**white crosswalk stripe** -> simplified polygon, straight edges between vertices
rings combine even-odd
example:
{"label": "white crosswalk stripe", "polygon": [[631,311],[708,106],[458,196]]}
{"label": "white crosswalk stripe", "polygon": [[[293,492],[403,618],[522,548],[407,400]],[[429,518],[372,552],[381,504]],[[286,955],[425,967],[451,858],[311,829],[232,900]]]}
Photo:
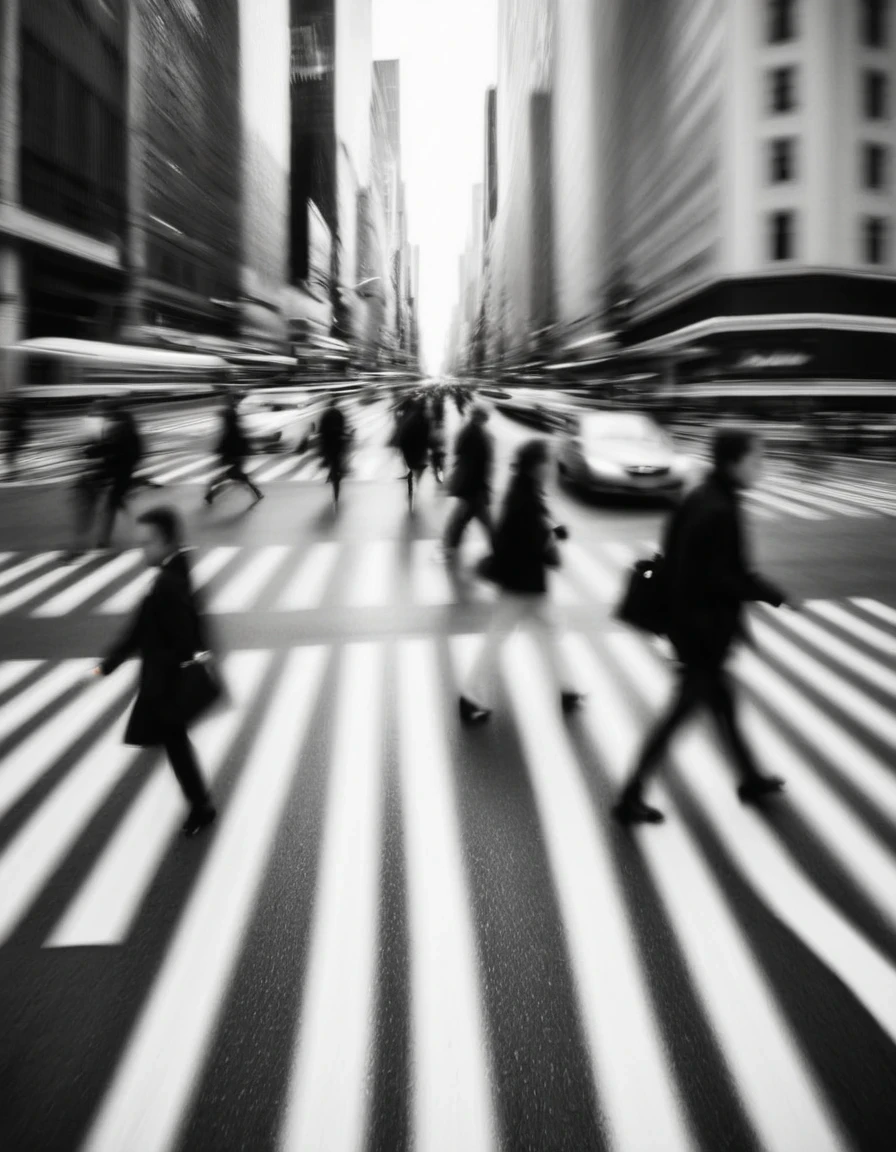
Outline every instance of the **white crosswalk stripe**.
{"label": "white crosswalk stripe", "polygon": [[[374,1034],[384,770],[394,740],[407,897],[413,1145],[433,1152],[500,1147],[491,1031],[483,988],[492,978],[473,914],[472,877],[456,780],[466,752],[449,734],[458,681],[479,639],[465,635],[447,642],[456,677],[446,684],[437,639],[399,639],[286,651],[237,651],[224,659],[235,705],[204,720],[194,733],[204,771],[215,786],[246,728],[252,737],[158,971],[83,1147],[96,1152],[134,1147],[156,1152],[175,1148],[210,1063],[211,1049],[289,798],[301,779],[314,716],[330,731],[320,804],[322,834],[305,971],[288,1083],[276,1122],[281,1147],[358,1148],[368,1125]],[[500,666],[512,729],[550,875],[597,1105],[613,1148],[634,1152],[662,1131],[664,1149],[690,1149],[697,1143],[678,1068],[670,1061],[605,813],[596,806],[588,782],[596,774],[618,789],[642,737],[639,710],[658,707],[670,687],[670,669],[641,638],[614,626],[609,632],[573,631],[563,640],[579,682],[588,695],[576,740],[550,694],[542,654],[527,636],[509,640]],[[684,733],[669,757],[689,804],[660,779],[655,788],[671,819],[663,829],[634,833],[639,857],[676,940],[685,970],[751,1125],[764,1148],[850,1148],[794,1018],[783,1012],[776,981],[731,905],[731,890],[691,826],[692,806],[734,874],[809,954],[835,976],[890,1039],[896,1042],[896,965],[826,890],[823,879],[789,853],[761,816],[739,804],[717,749],[702,729]],[[0,740],[11,742],[0,764],[0,819],[17,814],[0,846],[0,946],[15,937],[46,890],[57,885],[67,895],[42,938],[49,948],[128,947],[175,840],[184,807],[169,769],[156,757],[111,830],[101,820],[114,792],[127,781],[138,753],[120,745],[124,707],[135,687],[133,665],[68,697],[91,662],[26,660],[0,663]],[[754,626],[759,648],[740,651],[733,672],[745,687],[744,728],[760,759],[788,778],[784,798],[885,925],[896,933],[896,857],[893,846],[832,781],[841,780],[891,829],[896,829],[896,779],[881,747],[896,748],[896,733],[878,696],[891,693],[896,614],[887,604],[858,599],[812,602],[807,617],[761,611]],[[295,604],[314,600],[336,564],[336,542],[321,542],[288,577],[279,596]],[[444,585],[420,591],[435,542],[417,541],[410,553],[420,600],[438,605]],[[261,590],[281,571],[283,556],[260,550],[253,580]],[[86,872],[67,875],[66,861],[85,837],[97,842]],[[618,565],[642,550],[627,544],[601,553]],[[235,553],[208,553],[221,573]]]}
{"label": "white crosswalk stripe", "polygon": [[108,585],[129,572],[142,561],[142,553],[134,549],[106,563],[71,587],[58,594],[34,609],[33,615],[39,617],[59,617],[74,611],[89,599]]}

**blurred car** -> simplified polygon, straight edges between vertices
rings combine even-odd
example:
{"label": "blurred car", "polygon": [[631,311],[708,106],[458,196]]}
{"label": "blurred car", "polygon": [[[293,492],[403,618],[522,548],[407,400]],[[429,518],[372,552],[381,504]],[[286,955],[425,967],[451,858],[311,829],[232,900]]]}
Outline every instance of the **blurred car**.
{"label": "blurred car", "polygon": [[249,441],[250,453],[279,452],[299,452],[306,448],[315,429],[316,421],[323,406],[323,401],[307,399],[301,401],[275,400],[252,394],[238,405],[241,421]]}
{"label": "blurred car", "polygon": [[632,412],[595,412],[582,415],[576,426],[561,437],[557,452],[557,470],[562,480],[595,494],[615,495],[654,500],[678,501],[696,477],[697,463],[689,457],[678,454],[669,437],[657,423],[646,415]]}
{"label": "blurred car", "polygon": [[502,397],[495,399],[495,407],[504,414],[518,421],[535,427],[543,431],[560,431],[568,429],[576,420],[580,411],[580,407],[572,396],[563,392],[541,388],[514,388],[512,392],[504,391]]}

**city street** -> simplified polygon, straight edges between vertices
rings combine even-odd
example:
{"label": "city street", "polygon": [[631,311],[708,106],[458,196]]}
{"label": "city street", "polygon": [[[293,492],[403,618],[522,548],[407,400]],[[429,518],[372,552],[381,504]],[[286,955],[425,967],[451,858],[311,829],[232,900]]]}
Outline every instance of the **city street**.
{"label": "city street", "polygon": [[[545,659],[527,635],[505,645],[499,694],[490,724],[467,730],[457,716],[458,685],[486,626],[494,593],[468,573],[487,545],[476,524],[465,539],[462,578],[448,579],[438,545],[450,499],[426,473],[414,516],[407,514],[402,460],[388,446],[390,415],[381,405],[349,406],[359,443],[337,515],[315,461],[292,452],[255,457],[251,471],[267,497],[253,508],[247,491],[226,490],[209,509],[200,498],[214,467],[211,413],[153,417],[144,474],[165,487],[134,496],[133,512],[166,502],[185,515],[195,577],[220,645],[231,702],[195,728],[195,745],[219,806],[218,822],[192,841],[180,836],[184,802],[160,755],[120,743],[138,667],[87,684],[86,675],[123,627],[148,583],[131,518],[119,520],[116,550],[59,563],[70,537],[72,449],[44,437],[22,458],[23,479],[0,484],[0,1149],[22,1152],[211,1152],[292,1150],[660,1152],[892,1152],[896,1115],[896,482],[842,466],[815,476],[774,463],[746,503],[757,567],[791,593],[801,610],[750,609],[755,646],[734,659],[746,732],[764,766],[787,779],[787,791],[760,811],[739,804],[734,773],[703,719],[682,734],[652,796],[668,816],[664,826],[621,829],[609,812],[646,726],[672,682],[668,652],[612,618],[627,567],[657,545],[663,510],[597,503],[555,488],[551,508],[570,533],[552,590],[586,704],[567,718],[549,692]],[[501,494],[513,448],[537,433],[495,414]]]}

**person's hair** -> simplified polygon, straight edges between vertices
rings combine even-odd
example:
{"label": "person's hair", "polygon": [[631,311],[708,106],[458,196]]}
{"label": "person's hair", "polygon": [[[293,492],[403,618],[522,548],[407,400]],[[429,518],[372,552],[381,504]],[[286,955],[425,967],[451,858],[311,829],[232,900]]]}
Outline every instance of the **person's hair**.
{"label": "person's hair", "polygon": [[475,423],[484,424],[490,419],[490,412],[487,405],[480,401],[475,401],[471,409],[470,417]]}
{"label": "person's hair", "polygon": [[170,507],[157,507],[142,513],[137,519],[137,523],[148,526],[156,530],[168,545],[180,546],[183,538],[182,522],[179,513]]}
{"label": "person's hair", "polygon": [[514,472],[518,475],[531,477],[539,466],[547,462],[550,457],[548,446],[546,441],[542,439],[533,439],[523,444],[518,450],[514,459]]}
{"label": "person's hair", "polygon": [[712,457],[714,468],[718,471],[728,471],[732,466],[736,466],[747,455],[752,451],[759,441],[758,435],[749,429],[737,427],[722,427],[715,430],[712,445]]}

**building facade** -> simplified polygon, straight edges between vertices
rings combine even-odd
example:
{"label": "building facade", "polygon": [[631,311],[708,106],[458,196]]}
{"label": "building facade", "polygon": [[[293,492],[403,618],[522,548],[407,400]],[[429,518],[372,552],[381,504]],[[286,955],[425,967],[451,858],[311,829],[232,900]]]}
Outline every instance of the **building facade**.
{"label": "building facade", "polygon": [[[53,334],[108,340],[120,325],[126,267],[126,103],[127,8],[119,0],[75,6],[55,0],[38,5],[16,0],[5,0],[0,7],[0,349],[26,338]],[[12,359],[4,360],[3,379],[11,383]]]}
{"label": "building facade", "polygon": [[129,162],[129,209],[143,235],[132,241],[128,323],[133,329],[148,324],[195,331],[239,335],[242,243],[241,215],[240,16],[238,0],[141,0],[131,6],[129,139],[136,143]]}

